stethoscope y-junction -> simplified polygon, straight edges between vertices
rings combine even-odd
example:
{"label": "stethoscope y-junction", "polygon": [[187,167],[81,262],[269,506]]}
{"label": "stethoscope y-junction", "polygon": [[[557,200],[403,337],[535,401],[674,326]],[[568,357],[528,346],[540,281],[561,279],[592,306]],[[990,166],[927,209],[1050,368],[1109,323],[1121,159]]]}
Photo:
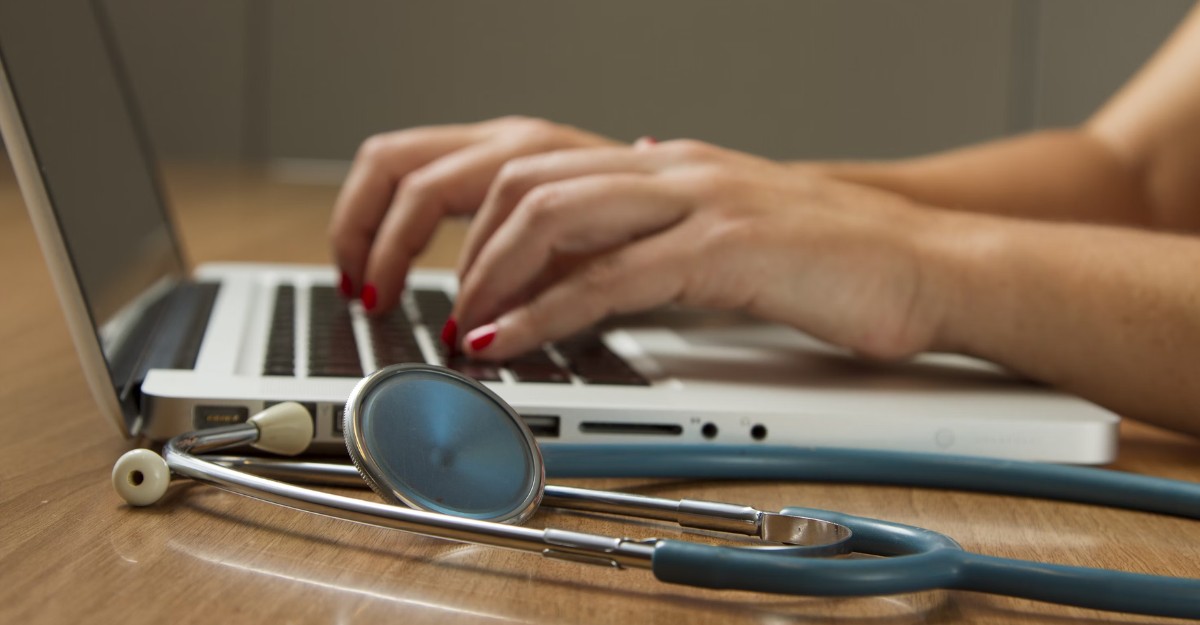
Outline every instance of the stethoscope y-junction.
{"label": "stethoscope y-junction", "polygon": [[[534,552],[545,556],[615,567],[648,568],[662,581],[708,587],[815,596],[870,596],[943,588],[978,591],[1112,611],[1200,618],[1200,580],[998,558],[965,551],[947,536],[926,529],[817,509],[788,508],[776,513],[733,504],[659,498],[545,485],[546,462],[560,475],[617,475],[611,450],[581,446],[542,454],[520,416],[486,387],[452,371],[431,365],[399,365],[375,371],[356,386],[346,406],[343,429],[353,466],[203,455],[246,444],[290,456],[306,449],[312,437],[312,418],[299,404],[278,404],[243,424],[188,433],[167,442],[162,455],[136,449],[120,459],[113,470],[113,485],[131,505],[150,505],[165,493],[172,475],[186,477],[264,501],[352,521],[454,540]],[[1102,470],[984,459],[866,451],[697,446],[646,448],[635,470],[638,475],[876,482],[958,488],[1078,501],[1200,518],[1200,485]],[[676,522],[682,526],[754,537],[754,546],[733,546],[658,539],[640,540],[519,526],[542,505]],[[366,501],[298,486],[291,482],[368,484],[386,503]],[[846,553],[872,554],[883,558],[837,558]]]}

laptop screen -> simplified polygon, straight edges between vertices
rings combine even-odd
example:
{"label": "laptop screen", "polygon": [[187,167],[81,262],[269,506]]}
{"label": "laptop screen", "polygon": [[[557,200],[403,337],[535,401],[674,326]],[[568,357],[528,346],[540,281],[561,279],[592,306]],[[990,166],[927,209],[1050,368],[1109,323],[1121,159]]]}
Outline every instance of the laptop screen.
{"label": "laptop screen", "polygon": [[[52,253],[59,265],[70,265],[79,298],[68,296],[63,302],[82,300],[85,310],[68,303],[68,321],[85,365],[85,374],[102,406],[108,406],[114,396],[119,405],[104,409],[130,432],[138,418],[136,399],[137,375],[152,327],[172,286],[182,280],[185,267],[161,198],[146,140],[136,115],[101,5],[85,0],[6,0],[0,3],[0,54],[12,106],[0,114],[21,128],[10,127],[14,165],[34,163],[48,202],[34,201],[29,208],[37,223],[53,223],[61,238],[63,251]],[[79,321],[85,314],[96,342],[89,342]],[[73,280],[55,271],[51,272],[60,286]],[[105,401],[105,386],[117,392]]]}
{"label": "laptop screen", "polygon": [[17,0],[0,3],[0,54],[55,214],[95,326],[102,327],[125,306],[167,276],[179,276],[184,270],[162,204],[142,135],[123,89],[123,80],[98,6],[77,0]]}

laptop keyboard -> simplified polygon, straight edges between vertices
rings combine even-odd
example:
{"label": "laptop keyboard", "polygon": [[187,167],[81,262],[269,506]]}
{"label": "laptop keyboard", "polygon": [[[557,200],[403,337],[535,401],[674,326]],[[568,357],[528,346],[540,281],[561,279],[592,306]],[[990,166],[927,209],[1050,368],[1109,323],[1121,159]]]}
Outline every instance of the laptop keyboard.
{"label": "laptop keyboard", "polygon": [[[468,360],[460,354],[451,354],[438,340],[434,341],[442,364],[479,381],[502,381],[502,369],[517,382],[571,384],[574,378],[585,384],[647,386],[648,381],[605,345],[598,333],[586,333],[501,363]],[[333,287],[320,286],[310,289],[308,356],[309,376],[362,377],[364,373],[354,335],[352,317],[346,302]],[[385,316],[369,318],[368,323],[372,355],[377,366],[411,362],[425,362],[415,331],[414,321],[423,325],[435,338],[451,313],[453,303],[444,291],[417,289],[410,292],[417,319],[410,319],[404,306],[398,306]],[[295,375],[296,294],[293,286],[283,285],[278,287],[264,367],[265,375]]]}
{"label": "laptop keyboard", "polygon": [[354,336],[351,313],[345,302],[332,287],[310,289],[310,304],[308,350],[308,370],[310,376],[323,377],[360,377],[364,375],[357,345]]}
{"label": "laptop keyboard", "polygon": [[292,376],[295,372],[295,289],[291,286],[279,286],[276,290],[270,333],[267,346],[263,373],[267,375]]}

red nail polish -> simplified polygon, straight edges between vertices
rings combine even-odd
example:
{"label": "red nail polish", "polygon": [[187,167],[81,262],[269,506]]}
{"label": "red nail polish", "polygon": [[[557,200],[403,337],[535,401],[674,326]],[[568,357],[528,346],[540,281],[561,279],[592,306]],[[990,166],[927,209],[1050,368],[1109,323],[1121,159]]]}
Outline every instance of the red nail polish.
{"label": "red nail polish", "polygon": [[440,337],[443,344],[452,350],[457,346],[458,328],[455,317],[449,317],[441,331]]}
{"label": "red nail polish", "polygon": [[479,327],[467,334],[466,339],[472,351],[481,351],[490,345],[495,338],[497,331],[497,327],[494,323]]}
{"label": "red nail polish", "polygon": [[353,295],[353,285],[351,280],[347,273],[343,272],[342,271],[339,286],[339,290],[342,296],[349,298]]}
{"label": "red nail polish", "polygon": [[366,311],[370,312],[374,310],[378,304],[376,287],[372,284],[367,283],[363,286],[361,294],[361,300]]}

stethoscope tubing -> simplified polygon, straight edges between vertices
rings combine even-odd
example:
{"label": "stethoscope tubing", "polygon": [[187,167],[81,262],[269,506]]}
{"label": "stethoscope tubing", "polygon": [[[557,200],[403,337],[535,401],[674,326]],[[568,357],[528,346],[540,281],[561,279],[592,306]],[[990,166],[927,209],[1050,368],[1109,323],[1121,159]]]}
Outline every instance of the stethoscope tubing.
{"label": "stethoscope tubing", "polygon": [[924,453],[830,448],[768,447],[753,445],[649,445],[618,449],[599,445],[567,444],[541,447],[548,477],[614,477],[778,480],[896,485],[992,493],[1090,504],[1138,511],[1165,514],[1200,520],[1200,484],[1089,467],[1046,464],[1024,461]]}
{"label": "stethoscope tubing", "polygon": [[[1200,619],[1200,579],[1177,578],[1001,558],[962,551],[950,538],[924,529],[822,510],[788,508],[782,512],[816,517],[852,528],[851,550],[890,557],[878,560],[792,560],[767,562],[751,552],[731,558],[705,552],[704,545],[664,544],[655,551],[654,574],[663,581],[699,586],[825,596],[860,596],[901,593],[940,588],[984,592],[1104,610]],[[648,445],[637,453],[619,452],[605,446],[573,445],[547,445],[542,448],[548,475],[563,477],[649,477],[706,479],[757,479],[900,485],[992,493],[1073,502],[1200,519],[1200,484],[1094,468],[939,454],[827,448],[769,448],[757,446]],[[768,565],[775,570],[770,577],[760,574]]]}
{"label": "stethoscope tubing", "polygon": [[[821,509],[788,507],[782,513],[820,519],[852,528],[849,550],[884,558],[827,559],[784,557],[773,553],[660,539],[654,545],[650,567],[656,578],[664,582],[702,587],[809,596],[862,596],[889,595],[940,589],[975,591],[1103,610],[1200,619],[1200,581],[1100,569],[1067,566],[995,557],[964,551],[953,539],[928,529]],[[355,472],[351,466],[284,462],[248,463],[247,470],[275,472],[290,479],[307,479],[313,482],[363,486],[354,482]],[[822,460],[800,463],[810,470]],[[825,475],[830,479],[848,475],[834,471]],[[844,460],[846,455],[835,449],[832,455]],[[983,465],[989,462],[973,460],[970,464]]]}
{"label": "stethoscope tubing", "polygon": [[1067,566],[995,557],[963,551],[954,541],[941,534],[920,528],[825,510],[792,507],[782,512],[815,517],[849,526],[854,532],[851,548],[857,552],[890,556],[877,559],[770,559],[754,553],[723,554],[704,545],[674,542],[659,544],[654,553],[653,572],[660,581],[701,587],[816,596],[865,596],[899,594],[937,589],[974,591],[1102,610],[1184,618],[1200,618],[1200,579],[1174,578],[1101,569]]}
{"label": "stethoscope tubing", "polygon": [[[171,472],[264,501],[332,517],[435,537],[520,550],[596,564],[648,568],[663,582],[705,587],[812,596],[873,596],[941,589],[977,591],[1097,609],[1200,619],[1200,579],[1185,579],[1000,558],[966,552],[953,540],[932,530],[823,510],[787,507],[782,513],[846,526],[853,531],[843,546],[854,552],[887,557],[835,559],[805,558],[787,552],[700,544],[671,540],[637,541],[551,529],[539,530],[400,507],[340,496],[268,479],[194,455],[256,440],[257,425],[247,424],[177,436],[164,447],[163,460]],[[885,483],[971,490],[1083,502],[1196,518],[1200,505],[1200,487],[1189,483],[1086,468],[925,454],[831,449],[791,449],[729,446],[649,446],[617,455],[612,449],[574,445],[544,447],[549,474],[576,475],[746,478]]]}

